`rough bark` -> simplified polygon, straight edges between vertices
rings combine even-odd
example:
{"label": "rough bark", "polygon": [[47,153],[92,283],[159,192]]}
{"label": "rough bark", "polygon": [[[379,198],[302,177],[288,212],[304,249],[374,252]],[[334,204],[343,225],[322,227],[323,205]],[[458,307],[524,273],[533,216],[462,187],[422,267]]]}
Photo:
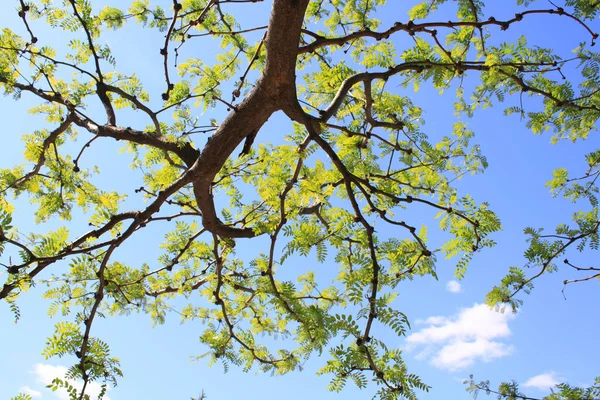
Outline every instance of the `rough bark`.
{"label": "rough bark", "polygon": [[218,218],[211,190],[212,182],[226,161],[240,144],[250,135],[257,131],[260,136],[260,129],[274,112],[299,108],[296,95],[295,76],[296,60],[301,31],[308,0],[274,0],[266,38],[266,66],[263,74],[250,94],[231,112],[208,142],[191,168],[195,196],[199,208],[202,212],[203,225],[208,230],[221,236],[230,237],[253,237],[256,233],[250,228],[236,228],[224,225]]}

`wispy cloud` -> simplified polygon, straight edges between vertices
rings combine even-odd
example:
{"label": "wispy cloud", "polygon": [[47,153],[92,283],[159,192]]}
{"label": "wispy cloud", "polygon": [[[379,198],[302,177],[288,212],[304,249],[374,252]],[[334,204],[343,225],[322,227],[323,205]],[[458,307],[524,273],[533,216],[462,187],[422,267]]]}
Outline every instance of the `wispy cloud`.
{"label": "wispy cloud", "polygon": [[461,284],[457,281],[455,280],[451,280],[446,284],[446,288],[449,292],[454,293],[459,293],[463,291]]}
{"label": "wispy cloud", "polygon": [[407,337],[408,351],[421,346],[421,351],[417,354],[417,358],[424,359],[429,359],[434,366],[452,371],[467,367],[480,360],[486,362],[509,355],[513,352],[513,347],[497,340],[510,336],[511,332],[508,325],[508,321],[514,318],[514,314],[506,314],[498,312],[483,304],[476,304],[472,307],[461,309],[458,314],[450,317],[440,316],[430,317],[416,323],[427,326]]}
{"label": "wispy cloud", "polygon": [[[52,383],[53,379],[58,378],[64,379],[67,369],[66,367],[57,365],[43,364],[35,364],[32,372],[36,377],[36,381],[46,386]],[[86,394],[90,394],[90,398],[97,398],[101,390],[101,386],[97,383],[91,382],[86,389]],[[59,400],[68,400],[69,398],[68,392],[64,389],[59,389],[53,392]],[[79,390],[82,388],[83,384],[79,381],[67,380],[72,386]],[[104,400],[110,400],[110,397],[104,396]],[[33,391],[38,393],[41,397],[41,392]]]}
{"label": "wispy cloud", "polygon": [[524,387],[535,388],[541,390],[547,390],[551,388],[564,381],[564,378],[559,376],[556,372],[549,372],[541,374],[532,377],[525,382],[522,386]]}
{"label": "wispy cloud", "polygon": [[40,398],[42,397],[42,393],[39,391],[33,389],[28,386],[24,386],[19,389],[19,392],[24,394],[28,395],[33,398]]}

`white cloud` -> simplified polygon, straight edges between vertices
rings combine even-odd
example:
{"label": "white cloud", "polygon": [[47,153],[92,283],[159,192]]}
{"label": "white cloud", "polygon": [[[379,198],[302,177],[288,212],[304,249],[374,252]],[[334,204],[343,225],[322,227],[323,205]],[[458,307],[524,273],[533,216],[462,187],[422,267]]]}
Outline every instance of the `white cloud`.
{"label": "white cloud", "polygon": [[557,373],[553,372],[549,372],[534,376],[527,380],[522,386],[531,388],[535,388],[541,390],[547,390],[551,388],[564,381],[564,378],[560,377]]}
{"label": "white cloud", "polygon": [[432,364],[440,369],[455,370],[467,367],[479,360],[486,362],[511,354],[513,347],[497,340],[511,335],[508,321],[514,318],[514,314],[506,314],[498,312],[483,304],[476,304],[472,307],[461,309],[458,315],[449,317],[439,316],[430,317],[416,323],[427,326],[407,337],[408,351],[420,346],[424,346],[416,357],[420,359],[429,359]]}
{"label": "white cloud", "polygon": [[497,358],[500,358],[509,355],[512,351],[512,347],[500,342],[491,341],[484,339],[478,339],[471,342],[467,341],[457,340],[447,345],[443,346],[436,356],[432,360],[433,365],[442,369],[456,370],[467,367],[473,364],[478,358],[486,362],[490,362]]}
{"label": "white cloud", "polygon": [[455,280],[451,280],[446,284],[446,288],[449,292],[454,293],[459,293],[463,291],[461,284],[457,281]]}
{"label": "white cloud", "polygon": [[30,396],[33,398],[38,398],[42,397],[42,393],[29,387],[30,386],[24,386],[19,389],[19,392]]}
{"label": "white cloud", "polygon": [[435,325],[441,325],[445,323],[446,319],[446,317],[440,316],[434,316],[430,317],[425,320],[418,320],[417,319],[416,324],[422,325],[424,324]]}
{"label": "white cloud", "polygon": [[[37,382],[46,386],[47,385],[51,384],[53,379],[58,378],[63,379],[67,371],[67,368],[62,366],[46,364],[35,364],[32,372],[36,377]],[[87,385],[86,394],[90,394],[90,398],[97,398],[101,390],[101,386],[97,383],[93,382]],[[69,400],[69,395],[65,389],[58,389],[53,393],[61,400]],[[67,380],[74,387],[79,390],[82,388],[83,384],[79,381]],[[110,398],[104,395],[104,400],[110,400]]]}

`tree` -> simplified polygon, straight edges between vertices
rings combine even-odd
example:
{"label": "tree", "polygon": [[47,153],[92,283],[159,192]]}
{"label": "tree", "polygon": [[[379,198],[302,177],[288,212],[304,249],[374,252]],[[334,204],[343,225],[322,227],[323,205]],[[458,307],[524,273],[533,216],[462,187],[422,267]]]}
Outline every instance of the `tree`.
{"label": "tree", "polygon": [[[590,48],[598,37],[590,24],[599,11],[595,1],[567,0],[563,7],[518,0],[516,15],[490,16],[481,0],[427,0],[413,5],[407,18],[385,27],[375,17],[386,0],[273,0],[267,26],[238,22],[259,0],[185,0],[152,4],[147,0],[134,0],[127,10],[80,0],[15,2],[22,25],[20,30],[3,29],[0,44],[0,83],[6,94],[38,101],[30,112],[45,117],[46,127],[24,136],[26,164],[0,171],[1,242],[5,272],[1,295],[19,319],[18,298],[37,282],[49,283],[50,313],[71,317],[59,323],[45,350],[45,356],[77,355],[78,361],[67,374],[84,382],[82,391],[57,378],[55,387],[66,387],[74,398],[83,399],[88,382],[115,383],[121,372],[106,343],[92,334],[95,319],[109,315],[143,311],[162,324],[174,297],[194,299],[180,311],[183,320],[200,319],[206,323],[201,339],[215,361],[282,374],[295,369],[310,355],[328,350],[332,356],[321,372],[334,375],[330,388],[340,390],[349,380],[364,388],[371,377],[378,385],[378,398],[414,398],[429,386],[406,368],[400,350],[388,347],[378,334],[386,328],[401,336],[410,327],[406,315],[391,305],[398,286],[416,277],[435,274],[436,256],[457,257],[456,276],[462,278],[473,255],[495,244],[489,236],[500,229],[500,221],[484,202],[479,204],[452,184],[463,175],[480,173],[488,166],[465,122],[459,120],[448,137],[428,137],[423,130],[423,110],[413,102],[409,90],[427,84],[440,91],[456,90],[456,113],[465,118],[506,98],[508,114],[518,114],[534,132],[553,130],[555,139],[586,139],[600,115],[600,56]],[[554,194],[590,202],[590,207],[574,215],[574,226],[560,225],[552,236],[529,228],[530,247],[525,255],[534,275],[514,266],[501,284],[490,292],[487,302],[518,307],[517,292],[531,290],[533,280],[557,267],[556,261],[572,247],[598,249],[597,186],[600,152],[594,150],[586,157],[590,168],[580,177],[558,169],[549,185]],[[538,16],[577,26],[581,42],[572,55],[556,54],[552,49],[528,45],[525,36],[506,43],[501,34]],[[105,39],[107,34],[133,47],[147,38],[163,38],[155,45],[162,90],[155,94],[133,72],[122,72]],[[138,175],[123,191],[102,189],[102,173],[93,166],[96,146],[116,140],[124,146]],[[120,262],[118,254],[131,240],[171,221],[157,266]],[[335,282],[326,288],[310,269],[291,279],[278,268],[297,255],[323,261],[332,256],[340,268]],[[9,202],[26,194],[34,205],[37,222],[70,221],[44,234],[23,232],[12,225],[12,215],[20,210]],[[426,225],[420,228],[407,217],[421,209],[436,217],[449,238],[442,246],[428,245]],[[294,123],[293,133],[272,135],[260,129],[277,112]],[[238,259],[235,246],[247,240],[263,248],[253,259]],[[201,55],[202,42],[216,39],[222,50],[213,60]],[[261,335],[288,337],[280,350],[261,341]],[[579,267],[564,260],[566,265],[592,274],[572,281],[588,280],[600,276],[597,267]],[[394,235],[379,234],[380,223],[394,227]],[[131,30],[135,20],[145,31]]]}
{"label": "tree", "polygon": [[[513,381],[511,382],[503,382],[497,390],[491,389],[489,381],[476,383],[471,375],[469,383],[468,391],[472,393],[476,399],[480,391],[484,391],[487,395],[492,394],[501,400],[505,399],[510,400],[537,400],[536,398],[530,397],[520,392],[518,383]],[[556,385],[556,390],[552,390],[552,392],[549,396],[545,396],[543,400],[570,400],[593,399],[600,397],[600,378],[596,378],[592,386],[585,388],[575,387],[565,383]]]}

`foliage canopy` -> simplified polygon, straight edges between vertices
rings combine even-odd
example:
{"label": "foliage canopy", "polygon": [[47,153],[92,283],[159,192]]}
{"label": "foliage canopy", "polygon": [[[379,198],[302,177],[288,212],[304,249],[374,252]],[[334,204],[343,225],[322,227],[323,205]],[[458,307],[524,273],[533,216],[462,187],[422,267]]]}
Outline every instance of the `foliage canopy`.
{"label": "foliage canopy", "polygon": [[[385,0],[273,0],[270,18],[264,26],[244,17],[245,9],[264,6],[260,0],[212,0],[134,1],[126,8],[101,6],[88,0],[15,1],[22,27],[2,30],[0,38],[0,86],[7,95],[37,101],[30,111],[45,118],[46,127],[24,135],[24,163],[0,172],[0,249],[4,266],[0,294],[19,319],[18,298],[38,281],[48,283],[49,314],[63,316],[43,353],[47,357],[74,354],[79,360],[69,371],[70,378],[114,384],[122,373],[107,344],[92,333],[96,318],[144,311],[157,323],[163,323],[173,301],[189,301],[179,312],[183,320],[201,319],[206,325],[201,337],[211,360],[282,374],[298,368],[311,354],[330,353],[322,373],[332,375],[331,390],[340,390],[349,380],[364,388],[372,378],[382,399],[414,398],[428,386],[406,368],[400,351],[381,341],[379,333],[387,329],[400,337],[410,328],[407,317],[392,304],[398,286],[419,276],[435,275],[436,257],[456,257],[456,276],[462,279],[473,255],[495,244],[490,236],[502,226],[489,206],[457,191],[453,183],[465,174],[481,173],[488,165],[467,125],[459,119],[446,137],[427,136],[422,108],[413,101],[412,92],[425,84],[439,91],[455,90],[455,111],[462,118],[506,99],[506,114],[518,114],[535,133],[551,130],[556,141],[586,139],[600,115],[600,54],[591,50],[598,35],[590,25],[599,12],[596,1],[566,0],[564,7],[517,0],[514,15],[490,15],[481,0],[416,0],[405,17],[386,27],[376,18],[388,5]],[[548,184],[553,194],[588,203],[568,224],[559,225],[552,236],[532,228],[527,230],[530,246],[525,255],[533,274],[516,265],[488,297],[488,303],[519,307],[518,292],[531,290],[533,279],[557,268],[567,249],[598,249],[598,206],[596,197],[600,150],[587,155],[588,170],[578,177],[560,168]],[[582,37],[573,54],[556,54],[554,49],[528,45],[526,38],[508,34],[540,16],[558,24],[575,24]],[[119,177],[105,177],[91,156],[98,145],[119,141],[132,162],[125,190],[105,189]],[[154,82],[145,82],[134,72],[121,71],[106,36],[136,48],[144,43],[144,36],[159,39],[138,69],[152,69]],[[159,259],[153,264],[120,261],[118,250],[149,231],[164,236]],[[339,268],[330,286],[309,268],[294,276],[285,264],[299,255],[322,263],[332,259]],[[44,233],[24,232],[11,224],[24,196],[33,204],[36,222],[59,226]],[[440,245],[428,243],[426,221],[410,222],[410,215],[430,213],[450,239]],[[295,128],[284,134],[260,130],[274,113],[283,113]],[[236,254],[236,243],[256,241],[257,254],[247,259]],[[600,275],[597,268],[580,268],[565,259],[564,265],[588,274],[572,281],[590,280]],[[66,387],[75,399],[87,396],[60,379],[55,387]],[[215,57],[202,47],[209,42],[221,46]],[[393,226],[393,235],[378,234],[377,226]],[[490,390],[483,383],[472,390]]]}

